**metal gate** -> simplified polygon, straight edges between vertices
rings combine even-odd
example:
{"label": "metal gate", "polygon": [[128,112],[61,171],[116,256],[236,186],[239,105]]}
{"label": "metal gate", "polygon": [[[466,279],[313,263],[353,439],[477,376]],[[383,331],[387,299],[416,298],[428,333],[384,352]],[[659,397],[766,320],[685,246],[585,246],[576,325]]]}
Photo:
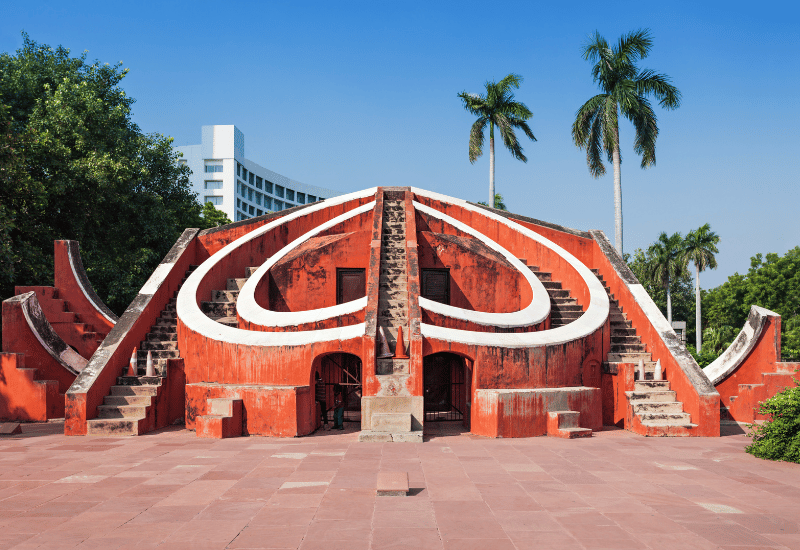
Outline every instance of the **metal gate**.
{"label": "metal gate", "polygon": [[326,388],[326,414],[329,421],[333,421],[334,403],[334,396],[337,385],[342,390],[344,410],[344,420],[350,422],[360,422],[361,416],[362,378],[362,366],[360,358],[354,355],[342,353],[337,353],[323,357],[321,363],[321,376]]}
{"label": "metal gate", "polygon": [[425,357],[423,361],[424,399],[424,406],[425,422],[448,421],[463,421],[466,404],[466,391],[464,359],[459,356],[451,353],[439,353]]}

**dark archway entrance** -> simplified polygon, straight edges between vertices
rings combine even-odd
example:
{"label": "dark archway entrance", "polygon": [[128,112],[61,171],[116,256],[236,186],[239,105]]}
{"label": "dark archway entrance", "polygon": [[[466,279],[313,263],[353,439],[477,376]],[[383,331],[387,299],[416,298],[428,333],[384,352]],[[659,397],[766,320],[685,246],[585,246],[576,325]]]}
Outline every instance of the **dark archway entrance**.
{"label": "dark archway entrance", "polygon": [[362,363],[359,357],[345,353],[335,353],[323,357],[321,361],[321,376],[326,388],[326,403],[328,420],[333,422],[334,404],[334,392],[337,385],[342,388],[344,411],[344,421],[349,422],[361,422],[362,372]]}
{"label": "dark archway entrance", "polygon": [[469,388],[464,357],[451,353],[444,352],[426,356],[423,361],[424,401],[425,422],[448,421],[464,421],[468,414],[467,407],[467,395]]}

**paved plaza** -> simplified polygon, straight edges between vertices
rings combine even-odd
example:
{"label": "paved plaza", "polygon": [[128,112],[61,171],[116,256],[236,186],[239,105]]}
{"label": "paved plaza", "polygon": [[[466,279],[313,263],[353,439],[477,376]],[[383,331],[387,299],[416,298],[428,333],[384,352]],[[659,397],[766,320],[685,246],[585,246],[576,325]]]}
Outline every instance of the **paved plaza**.
{"label": "paved plaza", "polygon": [[[443,424],[426,431],[425,443],[358,443],[355,428],[294,439],[254,437],[219,440],[200,439],[184,429],[170,429],[130,438],[64,437],[62,423],[23,425],[23,435],[0,438],[0,548],[197,549],[299,548],[324,550],[382,548],[483,550],[498,549],[629,549],[800,548],[800,466],[759,460],[743,452],[749,440],[737,426],[726,426],[722,438],[645,438],[619,429],[595,433],[591,439],[571,440],[543,437],[524,439],[486,439]],[[408,472],[411,490],[408,497],[375,496],[378,471]]]}

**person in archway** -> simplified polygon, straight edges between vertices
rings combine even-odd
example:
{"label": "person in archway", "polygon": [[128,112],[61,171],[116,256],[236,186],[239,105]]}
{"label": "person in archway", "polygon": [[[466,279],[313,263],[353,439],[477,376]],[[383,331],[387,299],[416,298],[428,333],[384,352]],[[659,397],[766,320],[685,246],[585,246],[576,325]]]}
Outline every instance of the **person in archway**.
{"label": "person in archway", "polygon": [[321,417],[324,429],[328,429],[328,424],[326,400],[326,389],[319,372],[315,372],[315,400],[320,403]]}
{"label": "person in archway", "polygon": [[334,384],[334,424],[333,429],[344,430],[343,421],[344,406],[343,405],[343,396],[342,387],[338,384]]}

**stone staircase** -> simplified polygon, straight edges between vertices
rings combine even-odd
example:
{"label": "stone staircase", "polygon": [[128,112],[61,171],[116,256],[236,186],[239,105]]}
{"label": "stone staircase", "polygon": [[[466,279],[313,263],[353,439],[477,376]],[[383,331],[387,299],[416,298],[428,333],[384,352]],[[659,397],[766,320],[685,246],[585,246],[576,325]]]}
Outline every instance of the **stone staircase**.
{"label": "stone staircase", "polygon": [[[407,275],[405,199],[403,191],[387,191],[384,198],[383,209],[377,326],[383,329],[390,351],[408,358],[409,314]],[[420,425],[415,430],[412,411],[415,399],[409,395],[405,385],[409,375],[409,359],[393,357],[378,358],[376,360],[376,374],[382,387],[379,395],[363,399],[367,407],[362,406],[362,430],[359,436],[360,441],[399,441],[422,442],[422,430]],[[398,327],[403,329],[404,350],[398,350]]]}
{"label": "stone staircase", "polygon": [[[540,280],[547,291],[550,298],[551,308],[551,313],[550,317],[551,323],[550,328],[556,328],[567,324],[579,318],[584,313],[583,309],[571,295],[570,290],[563,289],[562,282],[552,281],[552,273],[541,271],[538,266],[527,266],[536,276]],[[523,264],[527,265],[526,259],[519,259]]]}
{"label": "stone staircase", "polygon": [[580,411],[549,411],[547,422],[547,435],[562,438],[571,439],[587,437],[591,437],[593,432],[591,428],[583,428],[579,426]]}
{"label": "stone staircase", "polygon": [[[167,365],[169,359],[177,359],[181,356],[177,346],[177,315],[176,306],[177,296],[181,286],[198,266],[194,265],[187,271],[178,288],[168,302],[137,351],[136,376],[128,376],[126,371],[117,380],[117,384],[111,387],[109,395],[105,396],[103,404],[98,406],[98,417],[87,421],[87,435],[140,435],[160,427],[153,404],[163,389],[163,379],[168,376]],[[151,354],[156,376],[145,376],[148,350]]]}
{"label": "stone staircase", "polygon": [[85,359],[89,359],[97,349],[108,333],[97,331],[93,325],[82,322],[80,314],[74,312],[69,309],[69,303],[65,300],[60,298],[58,289],[54,287],[40,286],[21,286],[15,288],[15,294],[20,295],[31,291],[35,292],[37,298],[46,318],[58,335],[69,345]]}
{"label": "stone staircase", "polygon": [[676,400],[676,392],[672,390],[669,380],[653,380],[656,365],[634,328],[602,277],[597,270],[592,270],[605,288],[610,300],[610,314],[611,343],[606,363],[602,366],[606,372],[618,372],[618,363],[632,363],[637,366],[635,377],[638,378],[638,365],[641,360],[644,364],[645,380],[635,379],[633,391],[626,392],[631,415],[631,424],[634,416],[646,435],[685,435],[681,429],[690,429],[697,426],[691,423],[691,416],[683,411],[683,403]]}
{"label": "stone staircase", "polygon": [[210,398],[208,402],[209,409],[208,414],[196,417],[196,437],[218,439],[243,436],[243,400],[234,398]]}
{"label": "stone staircase", "polygon": [[236,312],[236,303],[240,290],[248,279],[257,269],[257,267],[246,267],[244,278],[231,278],[227,279],[226,290],[213,290],[211,294],[211,301],[205,301],[201,302],[201,310],[211,319],[221,324],[235,328],[239,325]]}

